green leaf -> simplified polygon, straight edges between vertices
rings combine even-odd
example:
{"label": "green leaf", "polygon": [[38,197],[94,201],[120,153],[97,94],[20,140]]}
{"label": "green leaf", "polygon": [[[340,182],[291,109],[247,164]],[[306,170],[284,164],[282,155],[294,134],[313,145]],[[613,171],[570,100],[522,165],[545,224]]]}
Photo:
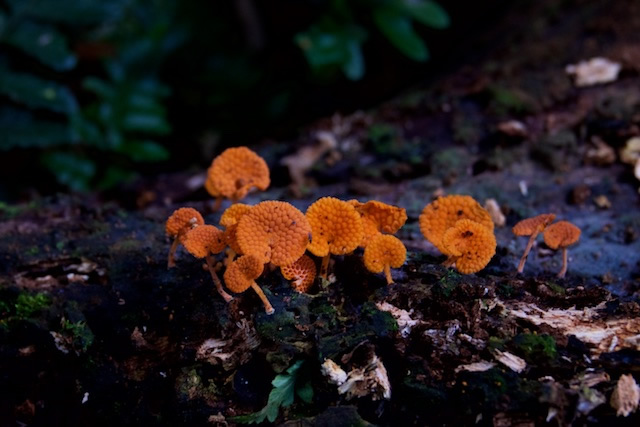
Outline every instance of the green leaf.
{"label": "green leaf", "polygon": [[136,113],[131,112],[125,116],[122,123],[122,129],[125,131],[133,131],[151,133],[161,135],[166,134],[170,132],[170,128],[163,115],[156,114]]}
{"label": "green leaf", "polygon": [[447,28],[450,24],[450,20],[446,11],[438,4],[432,1],[426,0],[402,0],[403,9],[415,20],[425,25],[433,28],[442,29]]}
{"label": "green leaf", "polygon": [[169,151],[161,145],[152,141],[127,141],[117,148],[118,152],[125,154],[134,161],[141,162],[152,162],[163,161],[169,159],[170,155]]}
{"label": "green leaf", "polygon": [[296,393],[300,399],[306,403],[312,403],[313,399],[314,392],[310,382],[306,382],[300,387],[296,388]]}
{"label": "green leaf", "polygon": [[346,46],[348,50],[348,58],[342,65],[342,69],[346,77],[350,79],[355,81],[360,79],[363,77],[365,70],[364,60],[361,49],[360,43],[353,41],[349,41]]}
{"label": "green leaf", "polygon": [[390,7],[379,7],[374,10],[373,15],[374,21],[380,30],[395,47],[407,56],[414,60],[422,62],[428,60],[429,54],[426,45],[414,30],[411,21],[411,19]]}
{"label": "green leaf", "polygon": [[128,182],[133,179],[137,175],[131,171],[125,170],[121,168],[113,166],[109,166],[105,172],[104,176],[98,181],[97,188],[100,190],[107,190],[112,188],[122,183]]}
{"label": "green leaf", "polygon": [[70,24],[75,26],[82,25],[93,25],[103,23],[110,19],[115,20],[119,18],[124,11],[126,6],[129,1],[123,0],[97,1],[99,0],[6,0],[14,14],[24,18],[35,18],[41,21],[56,23]]}
{"label": "green leaf", "polygon": [[41,148],[71,143],[74,139],[71,131],[68,125],[58,122],[35,119],[31,113],[10,108],[2,108],[0,111],[0,150],[7,150],[15,148],[27,148],[36,147]]}
{"label": "green leaf", "polygon": [[44,64],[58,71],[66,71],[74,68],[77,62],[75,55],[69,49],[66,38],[54,28],[50,26],[37,24],[30,21],[25,21],[12,30],[7,32],[2,39],[4,42],[21,50],[27,54],[37,59]]}
{"label": "green leaf", "polygon": [[80,155],[64,152],[52,152],[41,155],[41,160],[46,167],[51,171],[60,183],[66,185],[76,191],[85,191],[89,188],[89,184],[96,171],[96,167],[92,160]]}
{"label": "green leaf", "polygon": [[16,73],[0,68],[0,94],[5,95],[15,102],[25,105],[32,108],[40,108],[56,112],[70,114],[75,113],[78,107],[75,99],[69,89],[54,82],[44,80],[28,74],[22,73]]}

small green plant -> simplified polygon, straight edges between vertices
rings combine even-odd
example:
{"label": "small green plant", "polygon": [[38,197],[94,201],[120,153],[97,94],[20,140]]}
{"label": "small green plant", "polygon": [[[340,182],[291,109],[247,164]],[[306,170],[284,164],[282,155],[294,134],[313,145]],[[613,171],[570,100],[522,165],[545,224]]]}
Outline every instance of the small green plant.
{"label": "small green plant", "polygon": [[295,35],[295,41],[302,50],[309,64],[314,71],[319,72],[329,69],[340,69],[346,77],[352,80],[358,80],[364,76],[365,68],[362,47],[368,36],[369,31],[357,21],[356,17],[369,15],[377,28],[394,47],[411,59],[422,62],[429,58],[429,51],[423,40],[413,27],[415,23],[438,29],[443,29],[449,26],[449,16],[436,2],[429,0],[400,0],[364,1],[330,0],[328,4],[328,8],[319,20],[306,31]]}
{"label": "small green plant", "polygon": [[309,381],[302,381],[300,368],[304,365],[301,359],[288,368],[285,374],[277,375],[272,382],[273,388],[269,395],[268,401],[265,407],[255,413],[234,417],[231,420],[238,423],[249,424],[255,423],[258,424],[265,421],[274,422],[278,416],[280,407],[286,408],[292,405],[296,394],[303,401],[307,403],[311,403],[313,398],[313,390]]}
{"label": "small green plant", "polygon": [[94,335],[90,328],[87,325],[85,321],[72,322],[64,318],[61,321],[61,325],[60,334],[67,338],[69,345],[78,353],[83,353],[90,347],[94,340]]}

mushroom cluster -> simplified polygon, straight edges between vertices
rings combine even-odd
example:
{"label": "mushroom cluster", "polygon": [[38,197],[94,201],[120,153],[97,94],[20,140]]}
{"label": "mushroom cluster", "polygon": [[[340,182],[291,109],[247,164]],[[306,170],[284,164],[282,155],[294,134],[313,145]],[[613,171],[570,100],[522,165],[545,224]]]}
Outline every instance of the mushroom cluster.
{"label": "mushroom cluster", "polygon": [[448,257],[443,264],[447,266],[454,266],[460,273],[469,274],[482,270],[489,262],[494,255],[497,245],[494,233],[494,224],[489,213],[476,201],[472,197],[465,195],[451,195],[440,197],[425,206],[419,218],[420,229],[424,237]]}
{"label": "mushroom cluster", "polygon": [[543,237],[545,242],[548,247],[555,250],[562,249],[563,255],[563,262],[562,267],[557,276],[564,279],[568,266],[568,255],[567,248],[576,243],[579,239],[581,231],[578,227],[567,221],[560,221],[552,223],[556,219],[556,214],[543,214],[522,220],[511,229],[516,236],[530,236],[523,255],[519,263],[517,271],[522,273],[528,255],[533,245],[538,234],[543,232]]}

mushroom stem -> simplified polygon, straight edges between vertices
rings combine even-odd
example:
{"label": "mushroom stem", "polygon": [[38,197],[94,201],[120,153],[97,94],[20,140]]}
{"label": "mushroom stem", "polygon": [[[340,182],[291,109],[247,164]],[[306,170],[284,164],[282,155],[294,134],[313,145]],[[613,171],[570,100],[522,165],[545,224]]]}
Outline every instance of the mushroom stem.
{"label": "mushroom stem", "polygon": [[322,260],[320,272],[320,275],[319,275],[322,279],[326,279],[327,278],[329,262],[330,258],[330,254],[327,254]]}
{"label": "mushroom stem", "polygon": [[223,289],[222,284],[218,276],[215,271],[215,267],[214,266],[213,261],[210,255],[206,255],[205,259],[212,278],[218,292],[223,298],[227,302],[229,302],[234,298],[230,295]]}
{"label": "mushroom stem", "polygon": [[220,209],[223,200],[222,197],[216,197],[215,201],[212,207],[212,212],[216,212]]}
{"label": "mushroom stem", "polygon": [[275,310],[260,287],[254,281],[251,285],[252,288],[257,294],[262,301],[264,305],[266,314],[269,315],[274,314]]}
{"label": "mushroom stem", "polygon": [[173,241],[169,251],[168,258],[167,269],[169,269],[175,267],[175,253],[179,244],[179,239],[176,235],[176,237]]}
{"label": "mushroom stem", "polygon": [[237,254],[236,253],[233,249],[229,248],[227,248],[226,252],[226,256],[224,262],[224,266],[227,267],[232,263],[235,258]]}
{"label": "mushroom stem", "polygon": [[517,269],[518,273],[522,273],[524,268],[525,263],[529,253],[534,243],[536,238],[539,233],[537,231],[532,234],[531,235],[526,247],[523,255],[520,261]]}
{"label": "mushroom stem", "polygon": [[454,255],[449,255],[448,258],[441,264],[445,267],[451,267],[456,261],[457,257],[453,256]]}
{"label": "mushroom stem", "polygon": [[389,264],[385,264],[384,269],[384,271],[388,286],[389,285],[393,283],[394,283],[392,278],[391,275],[390,266]]}
{"label": "mushroom stem", "polygon": [[560,278],[564,278],[566,274],[568,266],[568,251],[566,247],[562,248],[563,259],[563,263],[561,271],[558,273],[557,277]]}

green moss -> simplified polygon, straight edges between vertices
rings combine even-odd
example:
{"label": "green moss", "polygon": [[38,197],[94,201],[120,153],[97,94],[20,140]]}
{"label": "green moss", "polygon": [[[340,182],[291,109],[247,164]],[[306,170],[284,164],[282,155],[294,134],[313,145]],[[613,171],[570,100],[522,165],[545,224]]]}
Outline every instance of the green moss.
{"label": "green moss", "polygon": [[72,346],[77,352],[84,353],[91,346],[94,340],[94,335],[90,328],[87,325],[85,321],[71,322],[64,318],[61,323],[61,328],[60,333],[65,336],[69,337],[71,340]]}
{"label": "green moss", "polygon": [[492,100],[491,101],[491,107],[497,114],[502,115],[513,113],[520,114],[533,112],[536,108],[535,100],[527,93],[520,89],[507,87],[498,85],[492,85],[489,89]]}
{"label": "green moss", "polygon": [[447,270],[446,274],[438,281],[438,286],[436,287],[436,291],[446,297],[449,297],[451,294],[459,284],[462,277],[462,275],[453,270]]}
{"label": "green moss", "polygon": [[37,255],[39,253],[39,249],[37,246],[33,246],[31,247],[25,251],[26,255],[33,256]]}
{"label": "green moss", "polygon": [[556,359],[557,355],[556,342],[549,334],[534,334],[526,333],[515,336],[512,342],[518,350],[519,349],[524,359],[529,363],[547,363]]}
{"label": "green moss", "polygon": [[561,295],[565,295],[566,291],[565,288],[553,282],[547,282],[546,284],[548,288],[549,288],[555,293]]}
{"label": "green moss", "polygon": [[15,316],[21,319],[31,318],[34,315],[45,309],[51,305],[51,300],[45,293],[38,293],[33,295],[26,293],[22,293],[18,295],[15,304]]}

